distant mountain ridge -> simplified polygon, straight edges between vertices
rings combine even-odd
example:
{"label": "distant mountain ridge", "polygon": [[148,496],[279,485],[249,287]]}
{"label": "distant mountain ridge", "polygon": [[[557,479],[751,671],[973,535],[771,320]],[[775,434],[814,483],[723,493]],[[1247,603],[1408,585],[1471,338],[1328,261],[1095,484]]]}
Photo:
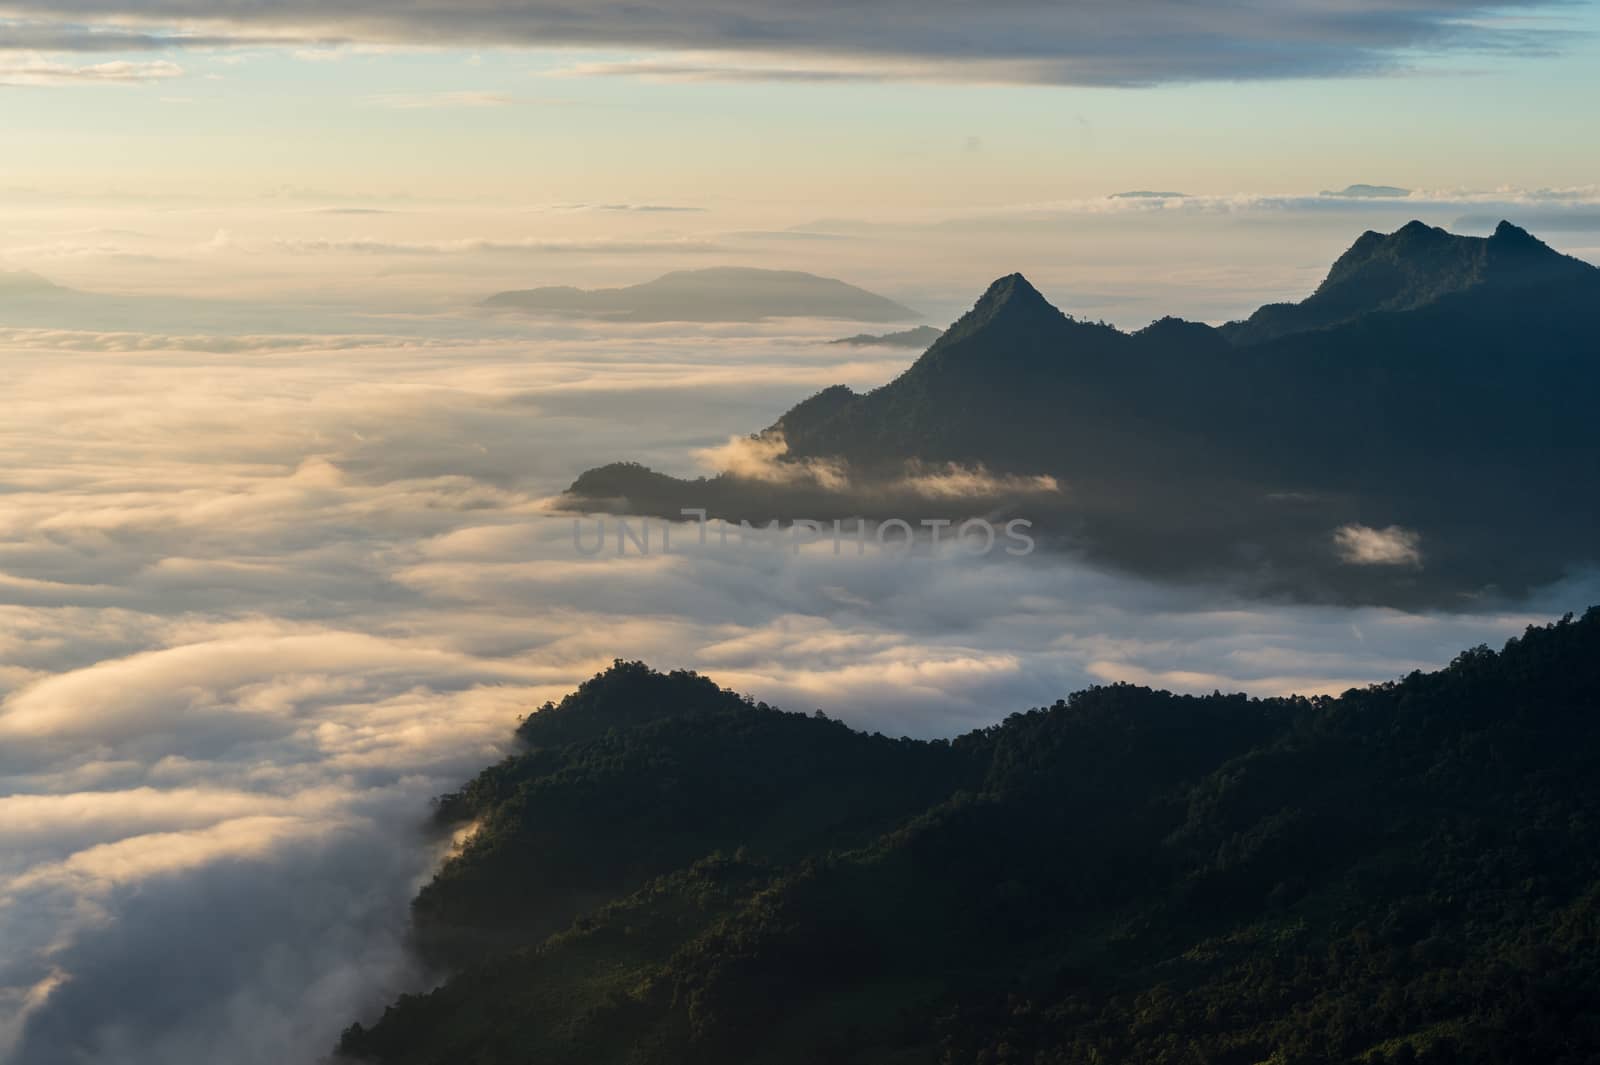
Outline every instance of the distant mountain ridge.
{"label": "distant mountain ridge", "polygon": [[1396,186],[1355,183],[1336,191],[1324,190],[1321,195],[1327,197],[1354,198],[1403,198],[1409,196],[1411,190]]}
{"label": "distant mountain ridge", "polygon": [[938,339],[943,333],[938,329],[930,326],[923,325],[908,330],[879,335],[873,334],[860,334],[831,341],[831,344],[857,347],[866,346],[886,346],[924,349]]}
{"label": "distant mountain ridge", "polygon": [[[1019,274],[1001,278],[897,379],[864,395],[837,385],[797,405],[757,436],[783,450],[781,476],[677,481],[634,466],[604,466],[579,477],[567,494],[570,507],[674,516],[694,506],[731,519],[889,517],[908,504],[906,470],[933,467],[1058,478],[1064,489],[1056,500],[1006,498],[1003,491],[943,502],[950,518],[1021,506],[1065,543],[1151,576],[1241,576],[1254,591],[1342,600],[1439,605],[1498,590],[1514,592],[1551,579],[1600,551],[1600,503],[1587,488],[1600,461],[1600,429],[1592,415],[1600,390],[1600,270],[1559,253],[1507,222],[1488,238],[1461,237],[1414,222],[1389,235],[1365,234],[1336,262],[1317,291],[1301,303],[1274,305],[1222,328],[1165,318],[1134,334],[1064,315]],[[1383,565],[1342,545],[1365,529],[1416,534],[1422,546],[1411,565]],[[849,473],[849,489],[828,491],[803,476],[818,461]]]}
{"label": "distant mountain ridge", "polygon": [[894,301],[841,281],[801,272],[727,267],[672,272],[652,281],[622,288],[587,290],[564,286],[502,292],[485,299],[484,308],[638,322],[689,321],[751,322],[780,317],[816,317],[868,322],[894,322],[917,318],[916,312]]}
{"label": "distant mountain ridge", "polygon": [[0,271],[0,299],[22,299],[44,297],[67,297],[75,294],[73,290],[66,288],[30,271]]}

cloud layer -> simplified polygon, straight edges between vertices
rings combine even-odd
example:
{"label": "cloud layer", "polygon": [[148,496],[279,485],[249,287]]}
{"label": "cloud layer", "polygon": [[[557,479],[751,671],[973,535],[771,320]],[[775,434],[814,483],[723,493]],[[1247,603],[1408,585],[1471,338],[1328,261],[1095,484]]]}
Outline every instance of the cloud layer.
{"label": "cloud layer", "polygon": [[188,33],[202,38],[280,36],[291,40],[618,47],[680,54],[589,72],[682,78],[817,80],[897,78],[1094,85],[1141,85],[1199,80],[1344,75],[1392,69],[1420,50],[1548,50],[1559,38],[1552,32],[1486,16],[1547,8],[1545,4],[1476,0],[1306,0],[1176,3],[1165,0],[1095,0],[1066,4],[1034,0],[976,7],[961,0],[880,0],[854,5],[799,5],[772,0],[659,0],[623,6],[520,0],[425,1],[400,5],[377,0],[272,0],[252,4],[189,0],[21,0],[6,7],[29,21],[20,30],[39,43],[104,50],[101,30],[130,47],[172,45]]}
{"label": "cloud layer", "polygon": [[[898,734],[951,735],[1099,681],[1127,679],[1192,690],[1325,691],[1443,663],[1458,650],[1588,602],[1594,583],[1556,588],[1538,603],[1449,616],[1260,605],[1206,587],[1166,588],[1099,572],[1063,556],[918,557],[723,547],[681,529],[672,554],[580,556],[568,520],[545,505],[583,467],[625,455],[688,474],[699,453],[765,470],[775,455],[726,443],[831,382],[870,389],[899,371],[909,354],[840,352],[828,324],[607,329],[485,321],[469,315],[365,317],[360,332],[317,332],[330,308],[215,304],[216,333],[8,326],[0,330],[0,364],[11,383],[0,440],[0,1045],[0,1061],[30,1065],[261,1065],[318,1060],[345,1024],[426,981],[401,944],[406,900],[445,844],[422,831],[428,800],[499,756],[518,716],[622,655],[701,671],[763,699]],[[942,496],[984,488],[982,470],[918,470],[935,516]],[[188,252],[213,271],[250,256],[231,243],[196,251],[218,219],[195,222]],[[1370,528],[1351,541],[1364,550],[1394,543],[1393,531]]]}

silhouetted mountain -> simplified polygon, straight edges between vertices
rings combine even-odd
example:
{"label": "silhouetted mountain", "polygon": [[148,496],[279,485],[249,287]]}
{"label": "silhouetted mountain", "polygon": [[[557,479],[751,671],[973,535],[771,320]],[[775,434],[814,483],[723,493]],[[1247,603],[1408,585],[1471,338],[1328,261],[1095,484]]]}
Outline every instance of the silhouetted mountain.
{"label": "silhouetted mountain", "polygon": [[736,268],[715,268],[670,273],[653,281],[618,289],[583,290],[570,287],[554,287],[498,293],[484,302],[485,307],[564,316],[643,322],[674,321],[754,321],[777,317],[815,317],[874,322],[890,322],[916,318],[917,313],[891,300],[843,282],[800,272]]}
{"label": "silhouetted mountain", "polygon": [[924,349],[941,336],[941,331],[931,326],[919,326],[909,330],[880,335],[862,334],[831,341],[834,345],[863,346],[888,346]]}
{"label": "silhouetted mountain", "polygon": [[1506,291],[1552,285],[1586,277],[1593,281],[1595,267],[1554,251],[1523,230],[1503,220],[1489,238],[1461,236],[1414,221],[1389,236],[1368,231],[1335,263],[1327,278],[1312,296],[1298,304],[1274,304],[1262,308],[1243,323],[1231,323],[1223,329],[1235,343],[1256,343],[1292,332],[1323,328],[1378,311],[1405,311],[1424,306],[1451,294],[1486,289]]}
{"label": "silhouetted mountain", "polygon": [[446,815],[482,826],[417,900],[418,926],[455,922],[457,974],[429,993],[404,996],[370,1027],[352,1026],[341,1046],[351,1058],[391,1065],[683,1065],[883,1065],[887,1063],[1365,1063],[1369,1065],[1589,1065],[1600,1054],[1600,732],[1600,609],[1528,632],[1498,653],[1477,647],[1440,672],[1322,698],[1181,697],[1123,684],[1092,689],[952,741],[917,742],[862,735],[834,722],[740,702],[685,674],[666,677],[626,664],[588,686],[652,705],[648,714],[593,704],[571,712],[651,720],[559,749],[539,748],[494,767],[445,803]]}
{"label": "silhouetted mountain", "polygon": [[[1458,237],[1414,222],[1388,237],[1367,233],[1337,262],[1315,294],[1300,304],[1276,305],[1223,329],[1167,318],[1133,334],[1063,315],[1019,274],[1000,279],[899,378],[865,395],[834,387],[796,406],[761,435],[782,442],[790,476],[674,481],[638,467],[610,467],[603,498],[585,476],[568,493],[572,507],[677,516],[683,507],[702,507],[729,519],[901,517],[918,468],[1055,477],[1061,493],[1020,499],[999,490],[923,503],[924,518],[958,518],[1010,509],[1070,545],[1121,566],[1159,576],[1229,578],[1258,593],[1406,605],[1460,603],[1493,591],[1520,592],[1600,553],[1600,502],[1588,488],[1599,462],[1600,269],[1560,254],[1508,223],[1489,238]],[[1369,530],[1418,539],[1417,552],[1362,552],[1350,547]],[[830,491],[803,476],[819,462],[835,473]],[[982,486],[1005,483],[989,475],[965,480]]]}

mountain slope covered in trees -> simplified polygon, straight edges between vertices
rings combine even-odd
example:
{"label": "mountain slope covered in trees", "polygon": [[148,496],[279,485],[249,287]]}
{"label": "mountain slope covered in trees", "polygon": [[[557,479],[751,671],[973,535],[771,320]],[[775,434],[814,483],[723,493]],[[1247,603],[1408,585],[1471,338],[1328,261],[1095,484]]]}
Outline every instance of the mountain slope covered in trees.
{"label": "mountain slope covered in trees", "polygon": [[1600,768],[1600,609],[1512,639],[1502,651],[1470,649],[1444,670],[1327,698],[1180,697],[1124,684],[1094,689],[948,742],[893,741],[742,700],[700,678],[621,664],[522,726],[529,747],[446,799],[442,815],[482,827],[417,900],[417,926],[457,975],[345,1033],[344,1055],[385,1065],[614,1064],[1077,1065],[1392,1063],[1580,1065],[1600,1058]]}

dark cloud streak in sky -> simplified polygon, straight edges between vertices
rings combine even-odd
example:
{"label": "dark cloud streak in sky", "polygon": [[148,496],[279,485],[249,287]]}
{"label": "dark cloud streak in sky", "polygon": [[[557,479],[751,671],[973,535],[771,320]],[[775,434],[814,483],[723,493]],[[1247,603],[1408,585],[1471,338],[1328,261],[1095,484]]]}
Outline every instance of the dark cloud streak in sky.
{"label": "dark cloud streak in sky", "polygon": [[[1173,0],[1093,0],[1065,3],[1032,0],[977,6],[957,0],[888,0],[800,5],[772,0],[650,0],[639,3],[554,3],[547,0],[418,0],[400,5],[382,0],[47,0],[23,0],[8,9],[36,21],[0,27],[0,48],[74,50],[139,49],[274,37],[304,41],[342,40],[426,44],[623,47],[653,51],[762,55],[776,76],[789,80],[836,80],[844,77],[1127,86],[1204,80],[1353,75],[1401,68],[1411,51],[1548,52],[1558,39],[1552,32],[1495,19],[1504,12],[1546,10],[1538,0],[1308,0],[1180,3]],[[691,77],[758,77],[743,66],[691,61],[678,73]],[[656,74],[673,72],[671,62],[654,65]],[[186,40],[170,28],[195,34]]]}

